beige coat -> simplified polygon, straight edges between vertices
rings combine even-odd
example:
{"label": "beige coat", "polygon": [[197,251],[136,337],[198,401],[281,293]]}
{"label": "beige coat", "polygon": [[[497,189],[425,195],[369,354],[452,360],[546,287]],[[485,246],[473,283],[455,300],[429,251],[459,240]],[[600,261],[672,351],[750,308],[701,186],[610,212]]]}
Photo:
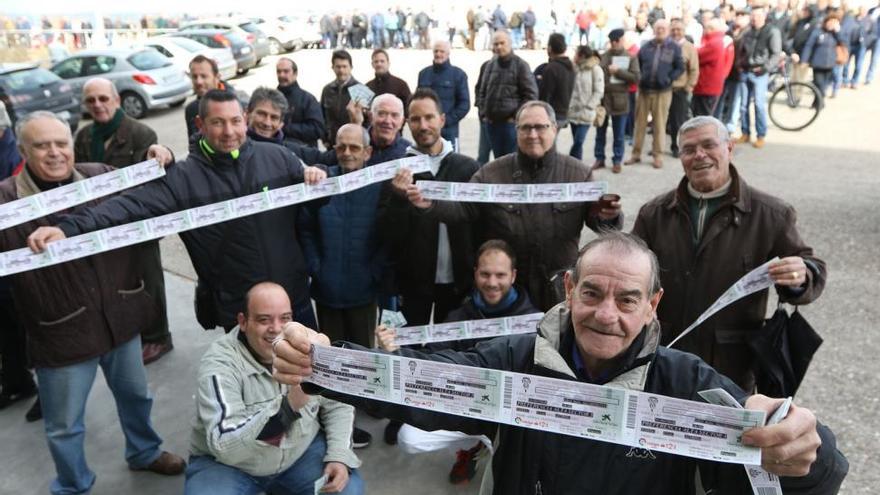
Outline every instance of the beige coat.
{"label": "beige coat", "polygon": [[697,50],[691,42],[685,40],[680,46],[685,65],[686,70],[673,82],[672,86],[673,90],[676,90],[684,88],[688,93],[692,93],[697,83],[699,75],[699,62]]}
{"label": "beige coat", "polygon": [[595,119],[596,107],[601,104],[604,93],[604,73],[599,64],[599,59],[594,56],[586,60],[580,60],[576,66],[575,81],[568,112],[569,123],[583,125],[591,125]]}

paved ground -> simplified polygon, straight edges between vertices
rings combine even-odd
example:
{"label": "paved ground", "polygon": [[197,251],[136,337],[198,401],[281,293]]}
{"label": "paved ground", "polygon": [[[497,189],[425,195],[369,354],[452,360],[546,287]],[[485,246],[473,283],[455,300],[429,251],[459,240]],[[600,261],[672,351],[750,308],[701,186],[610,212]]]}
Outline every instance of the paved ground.
{"label": "paved ground", "polygon": [[[798,401],[809,407],[836,432],[841,450],[848,456],[852,468],[841,493],[874,494],[880,484],[880,465],[875,454],[880,438],[878,383],[880,342],[870,328],[880,317],[876,297],[880,292],[878,250],[880,243],[880,178],[880,129],[874,119],[880,110],[880,88],[873,86],[856,91],[844,90],[810,129],[797,133],[787,133],[771,128],[766,148],[758,152],[747,146],[736,149],[735,162],[751,185],[776,194],[797,207],[800,232],[828,264],[830,276],[824,295],[802,312],[826,339],[800,392]],[[163,240],[171,321],[177,350],[147,369],[155,398],[154,421],[170,451],[186,453],[198,358],[217,334],[200,330],[192,313],[193,271],[178,239]],[[87,411],[87,456],[98,477],[94,494],[129,493],[133,494],[180,493],[183,479],[128,472],[122,456],[123,443],[112,401],[103,379],[98,378]],[[383,421],[361,417],[358,424],[373,432],[376,442],[360,452],[369,493],[388,494],[418,493],[425,495],[476,493],[476,487],[452,487],[445,480],[454,455],[447,453],[408,457],[381,443]],[[0,493],[46,493],[54,471],[46,447],[41,424],[24,423],[26,404],[0,412],[0,462],[4,474],[0,479]],[[640,204],[675,185],[682,175],[679,164],[669,156],[665,168],[658,171],[644,165],[626,168],[621,176],[599,171],[598,179],[610,181],[611,190],[623,194],[629,229]],[[305,51],[293,55],[300,67],[302,86],[315,94],[332,78],[328,51]],[[145,120],[177,154],[186,153],[182,109],[159,111]],[[411,51],[391,53],[392,72],[414,83],[418,69],[430,63],[429,52]],[[274,85],[273,63],[268,58],[262,67],[232,84],[249,91],[261,84]],[[477,123],[473,112],[463,124],[463,152],[476,154]],[[474,75],[487,54],[454,52],[453,61]],[[364,82],[370,78],[369,51],[355,51],[355,77]],[[533,67],[543,59],[543,53],[523,53]],[[563,130],[558,147],[567,151],[571,136]],[[589,133],[585,156],[590,156],[594,133]]]}

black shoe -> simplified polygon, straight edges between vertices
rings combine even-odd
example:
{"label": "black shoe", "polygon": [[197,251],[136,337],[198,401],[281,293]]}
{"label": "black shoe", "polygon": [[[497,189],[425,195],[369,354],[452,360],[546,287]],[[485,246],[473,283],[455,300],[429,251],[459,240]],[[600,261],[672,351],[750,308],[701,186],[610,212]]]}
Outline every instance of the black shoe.
{"label": "black shoe", "polygon": [[29,390],[24,392],[17,392],[7,393],[4,389],[4,393],[0,393],[0,410],[1,410],[19,401],[27,399],[34,396],[37,392],[37,388],[33,388]]}
{"label": "black shoe", "polygon": [[677,158],[679,158],[679,150],[677,149],[672,149],[671,152],[672,157]]}
{"label": "black shoe", "polygon": [[354,449],[358,449],[367,447],[371,442],[372,437],[370,433],[360,428],[354,427],[352,437],[352,445]]}
{"label": "black shoe", "polygon": [[43,418],[39,396],[31,407],[27,412],[25,416],[27,422],[35,422],[40,420]]}
{"label": "black shoe", "polygon": [[390,420],[384,431],[384,440],[386,444],[391,445],[396,445],[397,441],[398,433],[404,423],[394,420]]}

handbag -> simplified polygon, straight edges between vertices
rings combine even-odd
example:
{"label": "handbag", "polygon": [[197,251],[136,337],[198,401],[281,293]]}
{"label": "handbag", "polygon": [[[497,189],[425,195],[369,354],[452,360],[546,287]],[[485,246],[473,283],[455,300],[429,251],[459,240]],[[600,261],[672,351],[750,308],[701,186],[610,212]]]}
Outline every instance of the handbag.
{"label": "handbag", "polygon": [[595,112],[595,117],[593,122],[593,126],[597,128],[602,127],[605,121],[607,114],[606,108],[601,104],[596,107]]}
{"label": "handbag", "polygon": [[836,45],[836,57],[835,64],[839,65],[847,63],[849,56],[849,52],[848,48],[842,45]]}
{"label": "handbag", "polygon": [[766,321],[760,331],[755,333],[749,338],[748,343],[756,358],[754,371],[758,392],[773,397],[783,397],[794,396],[806,373],[813,356],[821,345],[823,340],[796,308],[790,315],[781,303],[772,317]]}

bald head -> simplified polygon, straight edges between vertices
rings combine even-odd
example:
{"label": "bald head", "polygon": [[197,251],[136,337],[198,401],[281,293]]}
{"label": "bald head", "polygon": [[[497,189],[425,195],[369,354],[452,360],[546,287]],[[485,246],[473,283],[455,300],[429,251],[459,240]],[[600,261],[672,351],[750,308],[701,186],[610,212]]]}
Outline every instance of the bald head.
{"label": "bald head", "polygon": [[665,40],[669,35],[670,26],[669,22],[665,19],[659,19],[654,23],[653,28],[656,41],[661,42]]}
{"label": "bald head", "polygon": [[245,315],[251,314],[255,306],[259,306],[260,302],[266,299],[280,298],[284,300],[290,305],[290,301],[286,291],[282,286],[274,282],[262,282],[253,286],[245,295]]}
{"label": "bald head", "polygon": [[446,63],[449,59],[451,48],[449,42],[445,40],[436,40],[433,45],[433,63],[439,65]]}
{"label": "bald head", "polygon": [[512,47],[510,35],[505,31],[496,31],[493,35],[492,39],[493,53],[498,56],[505,57],[512,53]]}
{"label": "bald head", "polygon": [[104,124],[112,120],[117,111],[120,107],[120,97],[113,83],[108,79],[100,77],[90,78],[84,85],[82,99],[84,107],[96,123]]}
{"label": "bald head", "polygon": [[28,164],[28,170],[42,180],[48,182],[58,182],[68,179],[73,172],[74,160],[71,131],[69,125],[54,113],[43,111],[38,111],[27,115],[19,120],[16,128],[19,141],[19,150]]}

